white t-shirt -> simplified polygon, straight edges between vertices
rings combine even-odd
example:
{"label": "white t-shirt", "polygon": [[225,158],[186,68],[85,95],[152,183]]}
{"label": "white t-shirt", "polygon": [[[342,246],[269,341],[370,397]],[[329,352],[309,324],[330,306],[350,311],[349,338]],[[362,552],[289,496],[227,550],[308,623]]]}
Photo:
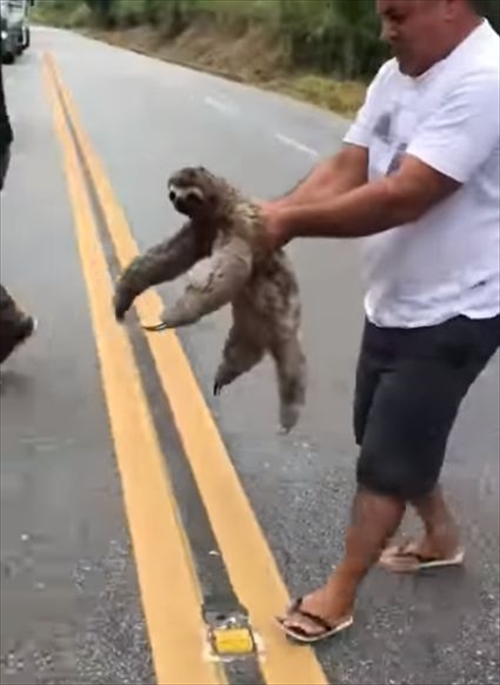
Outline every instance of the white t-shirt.
{"label": "white t-shirt", "polygon": [[369,88],[365,102],[343,141],[369,148],[369,178],[374,179],[392,172],[405,151],[463,184],[459,190],[433,208],[412,225],[408,224],[362,239],[363,276],[366,283],[365,308],[368,319],[378,326],[411,327],[433,325],[460,314],[476,319],[494,316],[500,312],[500,38],[486,19],[445,59],[416,79],[401,74],[396,58],[384,63]]}

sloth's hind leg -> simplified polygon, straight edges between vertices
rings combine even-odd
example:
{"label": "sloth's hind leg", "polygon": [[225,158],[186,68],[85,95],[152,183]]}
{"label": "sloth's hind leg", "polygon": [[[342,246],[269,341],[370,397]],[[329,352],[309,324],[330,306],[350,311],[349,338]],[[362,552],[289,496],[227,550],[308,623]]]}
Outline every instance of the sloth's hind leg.
{"label": "sloth's hind leg", "polygon": [[288,433],[295,425],[299,417],[301,409],[305,402],[306,384],[306,360],[298,333],[278,340],[273,344],[271,351],[275,361],[278,381],[280,404],[280,422],[283,432]]}
{"label": "sloth's hind leg", "polygon": [[236,378],[250,370],[260,362],[264,354],[264,348],[258,341],[251,338],[242,331],[237,324],[234,324],[230,330],[224,346],[222,360],[216,372],[213,388],[214,395],[218,395],[224,386],[233,382]]}
{"label": "sloth's hind leg", "polygon": [[249,277],[251,272],[252,262],[250,249],[248,245],[242,241],[235,239],[218,249],[209,257],[198,262],[189,275],[189,282],[183,294],[162,316],[160,323],[152,326],[144,326],[145,330],[159,331],[195,323],[204,316],[217,310],[235,298]]}

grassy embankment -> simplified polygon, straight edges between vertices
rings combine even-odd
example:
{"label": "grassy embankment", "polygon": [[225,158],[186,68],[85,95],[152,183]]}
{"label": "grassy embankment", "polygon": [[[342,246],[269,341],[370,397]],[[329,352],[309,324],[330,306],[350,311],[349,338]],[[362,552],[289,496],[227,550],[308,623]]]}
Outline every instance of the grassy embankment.
{"label": "grassy embankment", "polygon": [[142,52],[152,56],[221,75],[225,77],[280,92],[351,118],[363,101],[367,83],[385,55],[376,34],[378,30],[372,0],[212,0],[40,0],[34,15],[34,21],[70,28],[117,45]]}
{"label": "grassy embankment", "polygon": [[[39,0],[33,18],[46,23],[68,27],[121,46],[140,51],[153,56],[287,94],[325,108],[351,118],[364,100],[367,84],[388,54],[387,49],[379,39],[380,23],[375,11],[375,0]],[[500,0],[475,0],[477,6],[500,33]]]}

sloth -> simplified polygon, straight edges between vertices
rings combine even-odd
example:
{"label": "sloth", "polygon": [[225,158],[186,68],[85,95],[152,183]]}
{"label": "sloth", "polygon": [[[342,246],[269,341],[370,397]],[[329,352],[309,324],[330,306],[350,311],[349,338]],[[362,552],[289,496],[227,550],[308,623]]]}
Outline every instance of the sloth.
{"label": "sloth", "polygon": [[116,320],[121,322],[136,297],[152,286],[173,280],[186,272],[187,284],[182,296],[162,315],[159,323],[142,327],[149,331],[159,331],[194,324],[203,317],[230,303],[232,312],[232,323],[223,347],[222,358],[215,374],[213,393],[219,395],[222,388],[253,368],[268,354],[274,359],[279,392],[281,432],[288,433],[296,424],[305,401],[306,381],[306,361],[301,339],[301,306],[298,282],[290,261],[282,248],[269,249],[259,207],[223,178],[216,176],[203,167],[184,167],[168,178],[169,199],[178,212],[189,218],[173,237],[153,246],[133,259],[122,273],[116,284],[113,303]]}

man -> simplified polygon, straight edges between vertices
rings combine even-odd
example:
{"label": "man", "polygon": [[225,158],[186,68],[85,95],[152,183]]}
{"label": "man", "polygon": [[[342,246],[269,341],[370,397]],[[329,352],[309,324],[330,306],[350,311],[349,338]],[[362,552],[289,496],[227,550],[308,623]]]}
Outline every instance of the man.
{"label": "man", "polygon": [[[0,365],[4,362],[17,347],[31,336],[35,329],[35,322],[33,318],[24,314],[19,308],[4,286],[0,284]],[[7,111],[4,92],[2,68],[0,60],[0,191],[3,190],[4,182],[10,160],[10,150],[13,139],[13,135]]]}
{"label": "man", "polygon": [[[323,587],[293,602],[278,623],[296,640],[312,642],[333,634],[351,625],[358,586],[376,562],[395,571],[417,571],[430,565],[445,566],[462,563],[463,553],[456,524],[440,490],[439,479],[447,441],[462,399],[500,345],[500,119],[500,38],[476,10],[472,0],[376,0],[384,35],[394,50],[394,58],[383,65],[368,90],[366,100],[335,158],[319,165],[304,182],[287,196],[264,205],[271,245],[278,246],[296,237],[362,238],[366,285],[366,321],[356,375],[353,430],[360,449],[356,470],[357,486],[342,559]],[[415,507],[424,525],[424,538],[403,546],[388,546],[400,523],[408,503]]]}

